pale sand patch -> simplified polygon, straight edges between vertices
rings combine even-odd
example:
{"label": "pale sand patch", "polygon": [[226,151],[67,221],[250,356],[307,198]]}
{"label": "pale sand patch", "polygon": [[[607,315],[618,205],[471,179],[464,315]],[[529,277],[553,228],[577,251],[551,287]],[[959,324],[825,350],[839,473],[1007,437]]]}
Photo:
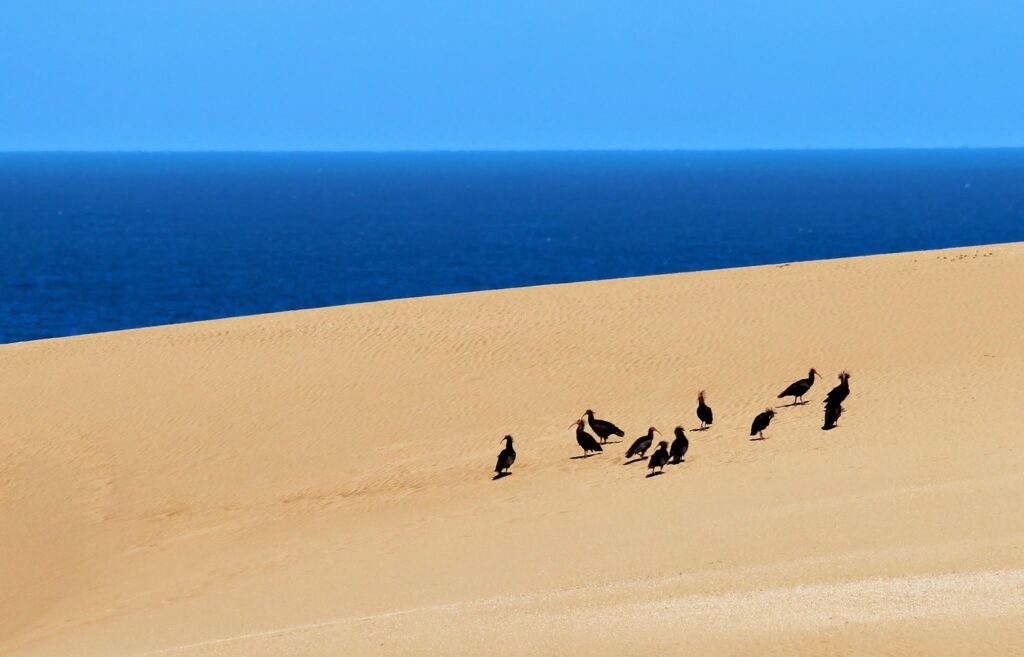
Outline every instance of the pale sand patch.
{"label": "pale sand patch", "polygon": [[604,596],[594,590],[501,598],[310,623],[154,650],[132,656],[173,655],[202,655],[230,644],[243,644],[247,655],[274,655],[282,646],[306,641],[298,635],[317,633],[320,645],[330,633],[330,648],[349,655],[350,651],[373,651],[383,644],[388,654],[446,653],[454,643],[476,652],[515,651],[542,646],[551,652],[568,644],[580,644],[579,636],[599,637],[608,627],[627,626],[633,632],[656,636],[662,629],[684,625],[688,634],[736,636],[750,634],[788,634],[852,624],[866,625],[948,617],[961,621],[1024,615],[1024,570],[1015,570],[867,580],[721,594],[661,598],[646,594],[646,586],[621,586],[634,596],[657,598],[639,603],[603,602]]}
{"label": "pale sand patch", "polygon": [[[950,250],[398,301],[0,346],[0,654],[13,656],[270,655],[453,654],[954,655],[1019,654],[1024,643],[1024,455],[1021,371],[1024,355],[1024,244]],[[691,431],[686,462],[648,480],[643,464],[623,465],[627,443],[653,424],[669,437],[676,423],[696,428],[695,396],[706,388],[716,421],[708,432]],[[588,407],[627,430],[625,440],[584,461],[568,426]],[[748,441],[750,420],[812,365],[824,375],[801,406],[780,408],[764,442]],[[844,367],[854,372],[839,429],[821,432],[821,399]],[[513,433],[519,455],[511,477],[489,480],[503,434]]]}

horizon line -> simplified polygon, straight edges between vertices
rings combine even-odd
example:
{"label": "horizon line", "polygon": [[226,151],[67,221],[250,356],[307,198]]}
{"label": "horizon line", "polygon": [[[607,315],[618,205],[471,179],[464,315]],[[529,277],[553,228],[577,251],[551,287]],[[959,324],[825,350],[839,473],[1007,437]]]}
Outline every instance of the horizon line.
{"label": "horizon line", "polygon": [[842,147],[785,147],[715,148],[547,148],[415,149],[263,149],[259,148],[243,149],[20,149],[0,150],[0,155],[86,154],[373,154],[377,155],[398,154],[529,154],[544,153],[557,154],[588,153],[796,153],[823,152],[970,151],[997,151],[1024,150],[1024,145],[994,146],[961,146],[896,146]]}

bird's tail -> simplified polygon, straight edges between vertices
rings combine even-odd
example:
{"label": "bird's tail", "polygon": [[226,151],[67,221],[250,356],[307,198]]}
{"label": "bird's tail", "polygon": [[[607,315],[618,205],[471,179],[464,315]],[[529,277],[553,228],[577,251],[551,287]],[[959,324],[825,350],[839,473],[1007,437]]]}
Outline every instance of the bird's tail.
{"label": "bird's tail", "polygon": [[594,447],[594,451],[602,452],[603,450],[600,444],[595,443]]}
{"label": "bird's tail", "polygon": [[618,431],[615,431],[611,434],[620,437],[624,437],[624,431],[620,430],[616,430]]}

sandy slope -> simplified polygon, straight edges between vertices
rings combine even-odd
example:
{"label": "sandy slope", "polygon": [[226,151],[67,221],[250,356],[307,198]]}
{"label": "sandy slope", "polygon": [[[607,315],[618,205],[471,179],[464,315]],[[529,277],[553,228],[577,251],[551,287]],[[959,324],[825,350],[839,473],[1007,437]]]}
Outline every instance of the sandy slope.
{"label": "sandy slope", "polygon": [[[0,654],[21,656],[229,656],[662,654],[839,655],[904,654],[1024,654],[1024,384],[1024,244],[1019,244],[398,301],[0,346]],[[652,423],[668,435],[677,422],[695,428],[694,396],[705,387],[717,421],[709,432],[692,432],[687,462],[648,480],[642,464],[623,465],[624,443],[583,461],[569,426],[587,406],[623,425],[630,440]],[[813,388],[806,406],[782,408],[763,443],[746,439],[751,418],[812,364],[828,377]],[[838,430],[821,432],[821,399],[842,367],[853,370],[853,392]],[[489,480],[503,433],[515,434],[519,457],[510,478]]]}

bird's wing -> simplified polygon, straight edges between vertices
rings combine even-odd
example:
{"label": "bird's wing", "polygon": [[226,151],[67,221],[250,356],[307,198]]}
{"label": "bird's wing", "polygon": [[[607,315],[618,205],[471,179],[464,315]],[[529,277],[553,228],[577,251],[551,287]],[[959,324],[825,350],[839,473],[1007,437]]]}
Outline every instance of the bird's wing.
{"label": "bird's wing", "polygon": [[597,420],[595,423],[608,433],[620,436],[624,435],[624,432],[611,422],[606,420]]}
{"label": "bird's wing", "polygon": [[798,386],[799,382],[790,385],[783,391],[778,395],[778,398],[781,398],[794,395],[798,390]]}

